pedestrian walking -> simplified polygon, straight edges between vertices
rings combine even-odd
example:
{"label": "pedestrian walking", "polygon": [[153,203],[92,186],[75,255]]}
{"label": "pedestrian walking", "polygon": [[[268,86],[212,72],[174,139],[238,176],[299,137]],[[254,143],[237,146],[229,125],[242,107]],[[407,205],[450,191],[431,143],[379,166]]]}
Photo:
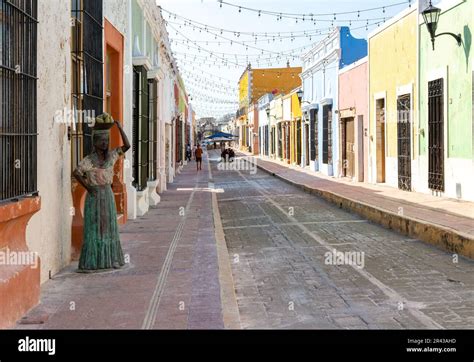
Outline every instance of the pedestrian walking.
{"label": "pedestrian walking", "polygon": [[226,162],[228,161],[229,153],[228,154],[228,149],[226,149],[224,148],[221,153],[221,161]]}
{"label": "pedestrian walking", "polygon": [[233,161],[235,157],[235,153],[233,149],[231,148],[229,148],[228,151],[229,158],[229,162],[233,162]]}
{"label": "pedestrian walking", "polygon": [[189,163],[191,161],[192,155],[192,150],[190,144],[188,143],[186,147],[186,159]]}
{"label": "pedestrian walking", "polygon": [[201,170],[202,168],[202,155],[203,151],[200,145],[198,144],[196,149],[195,151],[195,155],[197,170]]}

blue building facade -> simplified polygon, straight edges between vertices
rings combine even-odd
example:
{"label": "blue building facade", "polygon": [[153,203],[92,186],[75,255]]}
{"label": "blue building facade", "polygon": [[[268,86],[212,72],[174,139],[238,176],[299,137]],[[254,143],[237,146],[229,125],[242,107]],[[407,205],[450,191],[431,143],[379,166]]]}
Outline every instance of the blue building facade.
{"label": "blue building facade", "polygon": [[357,39],[351,35],[349,27],[338,27],[334,32],[313,47],[309,52],[302,56],[303,70],[301,74],[303,91],[302,108],[304,123],[302,129],[302,155],[301,166],[309,168],[314,171],[319,171],[329,176],[338,176],[337,171],[341,162],[340,155],[339,125],[338,112],[338,88],[339,70],[367,56],[367,41],[363,39]]}

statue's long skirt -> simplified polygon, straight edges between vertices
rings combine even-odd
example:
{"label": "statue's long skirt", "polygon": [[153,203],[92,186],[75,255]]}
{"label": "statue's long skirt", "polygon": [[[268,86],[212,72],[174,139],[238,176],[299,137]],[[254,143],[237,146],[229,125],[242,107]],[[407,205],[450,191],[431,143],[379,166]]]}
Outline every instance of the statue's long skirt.
{"label": "statue's long skirt", "polygon": [[97,191],[95,195],[88,193],[85,200],[83,244],[79,264],[79,270],[93,270],[108,269],[125,265],[123,253],[120,243],[114,195],[110,184],[102,186],[92,186]]}

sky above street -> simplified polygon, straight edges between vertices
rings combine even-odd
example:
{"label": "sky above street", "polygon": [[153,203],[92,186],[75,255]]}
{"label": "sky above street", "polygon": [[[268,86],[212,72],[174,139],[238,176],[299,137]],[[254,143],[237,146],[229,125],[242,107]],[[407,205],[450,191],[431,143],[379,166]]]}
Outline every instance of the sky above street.
{"label": "sky above street", "polygon": [[[409,6],[409,0],[251,0],[224,0],[221,8],[218,0],[156,0],[162,9],[172,43],[172,48],[176,58],[188,92],[193,98],[192,102],[198,116],[216,116],[235,111],[238,107],[230,102],[237,101],[237,83],[249,61],[253,68],[261,68],[285,66],[289,60],[290,66],[301,66],[300,56],[326,37],[333,26],[350,26],[353,37],[366,38],[368,33],[380,26],[387,20]],[[308,15],[305,19],[285,18],[278,20],[278,15],[267,15],[264,11],[298,14],[315,14],[312,23]],[[355,12],[351,14],[338,14],[343,12]],[[411,0],[411,4],[415,4],[417,0]],[[257,11],[247,10],[246,7]],[[370,11],[363,10],[378,8]],[[332,14],[323,16],[318,14]]]}

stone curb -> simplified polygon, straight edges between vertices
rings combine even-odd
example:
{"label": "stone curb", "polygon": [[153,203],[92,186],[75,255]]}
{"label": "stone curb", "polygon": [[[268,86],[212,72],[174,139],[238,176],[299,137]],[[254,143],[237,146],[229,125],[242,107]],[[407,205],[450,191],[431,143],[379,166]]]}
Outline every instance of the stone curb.
{"label": "stone curb", "polygon": [[445,227],[410,217],[396,214],[390,211],[358,201],[354,200],[333,192],[319,189],[295,182],[279,174],[267,169],[256,161],[257,167],[262,170],[283,181],[299,188],[310,194],[316,195],[344,209],[352,211],[365,218],[373,222],[406,235],[419,239],[427,243],[449,252],[461,255],[470,259],[474,259],[474,236]]}
{"label": "stone curb", "polygon": [[[224,326],[227,329],[242,329],[241,325],[239,309],[235,292],[235,287],[230,263],[229,259],[229,255],[226,243],[224,230],[222,224],[216,195],[213,191],[212,196],[212,204],[214,227],[217,251],[219,270],[219,281],[221,292],[221,302]],[[208,155],[207,159],[209,174],[209,182],[213,183],[211,167]]]}

